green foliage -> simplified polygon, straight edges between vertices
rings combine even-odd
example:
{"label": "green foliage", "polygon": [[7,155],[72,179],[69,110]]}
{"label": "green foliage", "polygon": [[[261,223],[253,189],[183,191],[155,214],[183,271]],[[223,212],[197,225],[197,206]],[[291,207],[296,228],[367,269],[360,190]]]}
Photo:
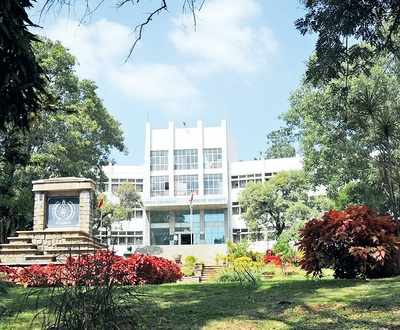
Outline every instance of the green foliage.
{"label": "green foliage", "polygon": [[97,228],[102,227],[107,228],[111,228],[111,224],[117,221],[121,221],[129,219],[132,212],[134,208],[138,207],[142,207],[141,197],[136,191],[133,184],[128,183],[124,183],[119,186],[115,194],[118,198],[118,203],[112,203],[107,200],[106,196],[101,196],[104,200],[103,208],[99,209],[96,209]]}
{"label": "green foliage", "polygon": [[340,188],[335,197],[335,209],[344,209],[351,205],[365,204],[373,208],[377,209],[381,209],[384,204],[384,198],[383,194],[377,194],[376,189],[370,185],[359,181],[353,181],[346,184]]}
{"label": "green foliage", "polygon": [[[85,329],[89,330],[104,329],[132,329],[137,328],[142,316],[137,312],[137,307],[140,302],[140,292],[136,289],[132,287],[119,287],[112,281],[105,281],[105,285],[99,286],[66,286],[53,288],[43,291],[46,296],[46,306],[35,315],[35,319],[41,320],[43,329],[67,329],[76,330]],[[27,296],[32,295],[34,291],[28,291]]]}
{"label": "green foliage", "polygon": [[0,139],[3,132],[5,133],[16,127],[27,128],[31,120],[35,114],[43,110],[43,102],[46,96],[44,91],[45,81],[42,75],[42,70],[36,61],[32,47],[32,44],[36,37],[29,29],[36,26],[29,19],[27,12],[31,8],[34,1],[28,0],[1,0],[0,5],[0,85]]}
{"label": "green foliage", "polygon": [[[398,96],[400,92],[398,69],[398,61],[388,58],[374,58],[375,63],[369,76],[362,74],[353,77],[334,80],[328,84],[315,88],[305,84],[298,89],[292,97],[290,110],[285,116],[285,120],[299,138],[304,154],[305,171],[310,175],[313,185],[324,185],[331,196],[335,197],[340,189],[345,189],[336,198],[341,206],[345,203],[356,201],[373,206],[382,211],[391,212],[398,218],[400,214],[400,155],[400,104]],[[343,194],[351,194],[345,198]]]}
{"label": "green foliage", "polygon": [[230,260],[241,257],[247,257],[249,253],[250,242],[246,240],[241,240],[240,242],[236,243],[229,241],[227,242],[227,246],[228,250],[227,255]]}
{"label": "green foliage", "polygon": [[238,282],[244,286],[255,286],[259,284],[261,275],[264,265],[259,262],[254,262],[250,257],[244,256],[233,259],[228,267],[224,267],[217,275],[216,281],[221,283],[234,282]]}
{"label": "green foliage", "polygon": [[58,42],[45,40],[34,44],[35,56],[47,78],[45,88],[47,93],[51,96],[57,111],[49,112],[41,111],[31,118],[31,130],[24,132],[18,129],[10,130],[4,135],[0,130],[0,242],[4,241],[5,237],[17,229],[29,229],[32,224],[32,217],[33,199],[31,189],[31,181],[36,179],[63,176],[79,176],[88,177],[98,181],[103,181],[102,167],[110,161],[110,155],[113,150],[124,151],[123,135],[119,124],[106,110],[96,92],[97,88],[93,82],[79,79],[75,71],[75,58]]}
{"label": "green foliage", "polygon": [[187,276],[193,276],[195,272],[196,262],[197,261],[195,257],[193,256],[186,256],[181,270],[184,275]]}
{"label": "green foliage", "polygon": [[281,128],[270,132],[267,136],[267,147],[262,157],[266,159],[283,158],[288,157],[293,157],[296,155],[296,151],[293,145],[293,138],[290,129],[286,128]]}
{"label": "green foliage", "polygon": [[298,221],[289,228],[284,230],[275,243],[273,249],[274,254],[279,256],[284,263],[297,264],[299,260],[299,252],[296,247],[296,243],[299,241],[300,235],[300,230],[304,227],[305,221]]}
{"label": "green foliage", "polygon": [[311,187],[303,171],[290,171],[279,173],[266,182],[260,183],[249,183],[239,196],[239,203],[245,211],[243,217],[251,230],[255,231],[264,229],[270,226],[274,228],[275,232],[278,237],[286,227],[298,221],[309,219],[319,211],[319,201],[309,196],[309,192]]}
{"label": "green foliage", "polygon": [[389,0],[385,1],[377,0],[351,1],[315,0],[317,1],[303,1],[307,11],[304,17],[299,19],[295,22],[296,28],[303,34],[313,32],[318,34],[315,50],[315,56],[309,65],[306,76],[307,80],[315,84],[325,83],[336,78],[366,72],[374,62],[374,55],[378,53],[389,52],[398,57],[399,49],[398,37],[400,31],[399,20],[400,5],[398,1]]}
{"label": "green foliage", "polygon": [[187,264],[193,264],[193,266],[196,262],[196,257],[192,256],[186,256],[184,259],[184,263]]}

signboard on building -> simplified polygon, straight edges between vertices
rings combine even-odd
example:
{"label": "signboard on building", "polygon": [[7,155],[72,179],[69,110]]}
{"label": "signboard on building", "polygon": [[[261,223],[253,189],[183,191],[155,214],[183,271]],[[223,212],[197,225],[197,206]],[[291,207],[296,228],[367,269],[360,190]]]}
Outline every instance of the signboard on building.
{"label": "signboard on building", "polygon": [[49,197],[47,203],[47,228],[61,228],[65,227],[67,228],[74,227],[79,227],[79,197]]}

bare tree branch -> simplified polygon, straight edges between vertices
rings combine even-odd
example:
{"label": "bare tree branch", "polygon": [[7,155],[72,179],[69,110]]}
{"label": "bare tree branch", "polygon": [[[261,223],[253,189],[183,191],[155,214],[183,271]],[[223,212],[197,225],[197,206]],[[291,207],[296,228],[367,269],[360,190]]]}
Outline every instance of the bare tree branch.
{"label": "bare tree branch", "polygon": [[[165,10],[166,11],[168,10],[166,2],[166,0],[162,0],[161,3],[160,7],[159,7],[149,14],[144,22],[140,24],[135,27],[135,31],[137,34],[137,36],[134,42],[129,51],[129,53],[125,61],[126,62],[132,54],[138,42],[142,39],[142,35],[144,27],[149,24],[154,16]],[[126,1],[128,0],[123,0]]]}
{"label": "bare tree branch", "polygon": [[[84,8],[84,12],[80,20],[80,24],[84,22],[86,18],[90,17],[94,13],[104,4],[106,0],[99,0],[92,10],[90,4],[91,0],[45,0],[44,4],[41,9],[39,18],[46,15],[53,9],[55,5],[59,5],[60,9],[67,6],[70,12],[71,8],[75,7],[77,3],[82,3]],[[160,6],[156,8],[148,14],[144,21],[136,26],[134,30],[136,35],[125,62],[129,59],[137,45],[142,38],[145,28],[153,19],[157,15],[164,11],[168,11],[167,2],[169,0],[161,0]],[[182,10],[184,14],[189,10],[193,20],[194,29],[196,30],[197,26],[197,13],[202,10],[206,0],[183,0]],[[133,6],[137,6],[139,3],[143,3],[143,0],[114,0],[117,8],[120,8],[127,4],[131,4]]]}

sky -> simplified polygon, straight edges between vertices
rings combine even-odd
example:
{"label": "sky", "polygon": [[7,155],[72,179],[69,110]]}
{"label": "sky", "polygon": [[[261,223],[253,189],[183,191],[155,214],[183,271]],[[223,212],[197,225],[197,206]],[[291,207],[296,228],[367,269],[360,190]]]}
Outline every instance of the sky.
{"label": "sky", "polygon": [[[289,109],[289,97],[300,83],[305,71],[306,61],[314,49],[315,37],[311,35],[303,36],[294,28],[294,21],[305,13],[299,0],[207,0],[198,15],[196,29],[190,14],[182,11],[183,0],[169,0],[169,10],[155,17],[143,32],[143,38],[128,59],[129,50],[135,38],[134,27],[145,20],[148,13],[159,5],[159,0],[148,0],[141,6],[126,5],[122,8],[117,9],[114,1],[108,0],[88,17],[83,17],[83,9],[78,7],[60,9],[56,7],[44,15],[38,15],[44,1],[40,0],[31,11],[31,18],[42,27],[37,32],[52,39],[61,41],[77,59],[77,72],[80,78],[94,80],[98,87],[98,93],[107,109],[121,124],[124,133],[127,153],[113,153],[116,164],[142,164],[144,157],[144,132],[146,120],[155,128],[168,127],[168,121],[174,121],[178,127],[183,125],[194,126],[198,120],[203,120],[205,126],[217,126],[223,118],[227,120],[236,160],[251,160],[266,148],[266,134],[282,125],[279,115]],[[91,2],[94,9],[97,0]]]}

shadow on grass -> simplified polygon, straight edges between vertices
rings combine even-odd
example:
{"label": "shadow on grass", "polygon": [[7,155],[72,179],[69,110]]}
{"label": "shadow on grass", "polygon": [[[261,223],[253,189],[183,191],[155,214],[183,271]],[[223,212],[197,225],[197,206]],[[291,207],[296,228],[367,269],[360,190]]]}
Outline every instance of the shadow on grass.
{"label": "shadow on grass", "polygon": [[281,328],[292,329],[400,329],[389,319],[377,319],[369,313],[379,311],[386,313],[400,308],[400,284],[398,279],[376,280],[371,282],[346,280],[287,280],[266,282],[257,288],[244,288],[237,284],[213,284],[169,286],[162,286],[158,288],[149,288],[149,292],[155,297],[156,304],[146,306],[147,326],[153,329],[199,329],[208,325],[213,322],[222,321],[221,328],[230,328],[230,323],[236,320],[253,321],[259,326],[268,328],[268,324],[279,324]]}
{"label": "shadow on grass", "polygon": [[[399,311],[400,301],[400,278],[366,281],[340,280],[308,280],[298,279],[273,280],[264,282],[259,287],[243,287],[238,284],[220,284],[216,283],[149,286],[144,287],[145,299],[137,307],[143,317],[143,329],[198,329],[217,325],[217,329],[252,329],[256,328],[273,329],[382,329],[400,329]],[[9,320],[25,313],[33,316],[37,311],[46,306],[47,289],[34,289],[28,299],[26,294],[27,290],[22,288],[12,288],[0,301],[6,313],[2,315]],[[29,322],[29,318],[25,317],[23,322]],[[391,312],[395,317],[389,317]],[[0,329],[2,324],[0,314]]]}

